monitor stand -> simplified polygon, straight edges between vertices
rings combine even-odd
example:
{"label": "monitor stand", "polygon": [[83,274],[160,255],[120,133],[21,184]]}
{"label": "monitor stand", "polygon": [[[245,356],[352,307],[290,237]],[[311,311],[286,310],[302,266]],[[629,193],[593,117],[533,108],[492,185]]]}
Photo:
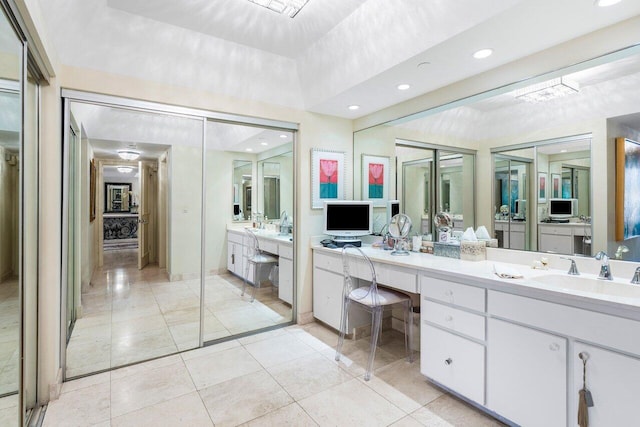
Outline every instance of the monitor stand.
{"label": "monitor stand", "polygon": [[341,237],[335,236],[333,239],[334,244],[338,247],[343,247],[346,245],[350,244],[356,247],[360,247],[362,246],[362,242],[359,238]]}

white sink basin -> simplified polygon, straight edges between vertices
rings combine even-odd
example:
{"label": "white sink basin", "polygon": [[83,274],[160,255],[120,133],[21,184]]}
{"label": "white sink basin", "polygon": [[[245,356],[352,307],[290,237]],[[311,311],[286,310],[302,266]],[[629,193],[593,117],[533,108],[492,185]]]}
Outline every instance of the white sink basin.
{"label": "white sink basin", "polygon": [[532,279],[536,282],[547,285],[551,285],[560,289],[572,290],[596,294],[629,298],[640,298],[640,285],[630,284],[598,279],[589,277],[580,276],[560,275],[559,274],[542,276]]}

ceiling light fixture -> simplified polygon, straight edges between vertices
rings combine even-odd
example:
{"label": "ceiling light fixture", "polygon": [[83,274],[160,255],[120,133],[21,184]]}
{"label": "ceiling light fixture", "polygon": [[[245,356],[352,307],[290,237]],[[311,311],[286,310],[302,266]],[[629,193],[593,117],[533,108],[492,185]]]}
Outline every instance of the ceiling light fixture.
{"label": "ceiling light fixture", "polygon": [[397,87],[398,90],[403,90],[401,91],[408,90],[411,86],[408,84],[399,84]]}
{"label": "ceiling light fixture", "polygon": [[562,149],[561,148],[560,153],[565,153],[569,150],[565,149]]}
{"label": "ceiling light fixture", "polygon": [[351,105],[347,107],[349,108],[347,109],[352,110],[357,110],[361,107],[358,105]]}
{"label": "ceiling light fixture", "polygon": [[287,135],[285,134],[281,134],[280,137],[281,138],[285,139],[286,137],[287,139]]}
{"label": "ceiling light fixture", "polygon": [[561,77],[535,84],[515,91],[514,96],[519,99],[529,102],[542,102],[579,92],[579,87],[578,83],[569,81]]}
{"label": "ceiling light fixture", "polygon": [[264,146],[268,146],[268,143],[266,142],[261,142],[261,145]]}
{"label": "ceiling light fixture", "polygon": [[123,173],[129,173],[133,171],[133,168],[128,166],[118,166],[117,168],[118,172]]}
{"label": "ceiling light fixture", "polygon": [[622,0],[596,0],[595,3],[597,6],[602,7],[606,7],[614,5],[620,2]]}
{"label": "ceiling light fixture", "polygon": [[141,153],[137,151],[131,150],[118,150],[118,156],[124,160],[132,161],[137,159],[140,155]]}
{"label": "ceiling light fixture", "polygon": [[246,148],[246,151],[249,152],[250,152],[254,150],[251,148]]}
{"label": "ceiling light fixture", "polygon": [[477,59],[483,59],[488,57],[493,54],[493,49],[487,48],[476,51],[473,55],[473,57]]}
{"label": "ceiling light fixture", "polygon": [[310,0],[248,0],[252,3],[259,5],[277,13],[281,14],[294,18],[300,11],[308,2]]}

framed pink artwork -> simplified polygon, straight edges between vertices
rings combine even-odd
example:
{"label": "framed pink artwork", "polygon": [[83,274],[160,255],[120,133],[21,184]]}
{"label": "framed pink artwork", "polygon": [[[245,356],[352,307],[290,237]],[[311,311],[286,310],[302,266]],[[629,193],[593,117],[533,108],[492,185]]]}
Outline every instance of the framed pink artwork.
{"label": "framed pink artwork", "polygon": [[312,149],[311,156],[312,168],[311,166],[312,180],[312,209],[322,208],[324,200],[339,200],[344,199],[345,159],[345,153],[335,151],[316,149]]}
{"label": "framed pink artwork", "polygon": [[386,206],[386,202],[389,198],[390,157],[362,154],[362,200],[369,200],[373,202],[374,206],[378,207],[382,207]]}

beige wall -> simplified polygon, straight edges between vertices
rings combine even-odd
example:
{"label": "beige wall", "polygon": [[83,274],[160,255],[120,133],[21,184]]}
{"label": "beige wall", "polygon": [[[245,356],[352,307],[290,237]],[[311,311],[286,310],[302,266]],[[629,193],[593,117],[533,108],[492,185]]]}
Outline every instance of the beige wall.
{"label": "beige wall", "polygon": [[[0,279],[0,283],[18,276],[18,256],[19,252],[18,239],[18,227],[19,189],[18,185],[19,173],[19,154],[15,151],[9,151],[0,145],[0,237]],[[13,159],[9,161],[6,159]]]}

